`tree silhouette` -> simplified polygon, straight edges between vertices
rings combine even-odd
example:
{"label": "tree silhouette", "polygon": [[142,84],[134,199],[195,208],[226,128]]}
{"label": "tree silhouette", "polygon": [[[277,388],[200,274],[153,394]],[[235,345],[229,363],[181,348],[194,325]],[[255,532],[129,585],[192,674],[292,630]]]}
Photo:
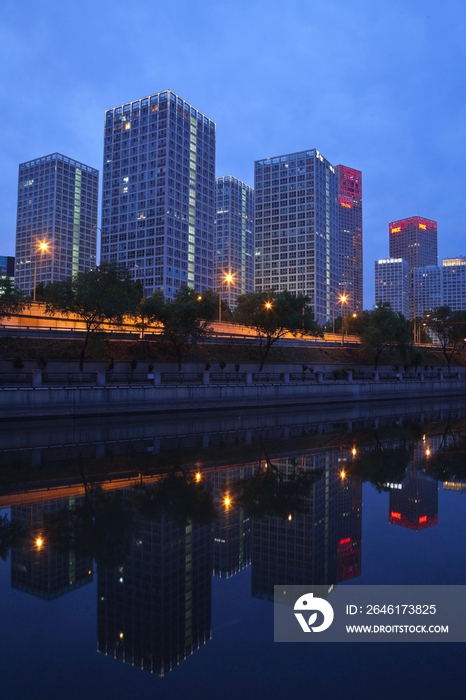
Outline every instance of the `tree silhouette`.
{"label": "tree silhouette", "polygon": [[238,297],[234,317],[235,322],[254,329],[259,340],[260,364],[259,371],[262,371],[265,362],[272,345],[287,335],[323,337],[323,331],[315,321],[313,311],[309,305],[310,301],[309,297],[299,294],[295,295],[286,290],[281,292],[265,291],[248,293]]}
{"label": "tree silhouette", "polygon": [[178,475],[173,471],[168,475],[161,477],[154,485],[148,486],[143,485],[139,490],[135,490],[132,501],[140,515],[144,518],[151,521],[160,522],[164,515],[170,516],[179,526],[186,527],[191,521],[203,525],[209,525],[216,519],[216,513],[211,495],[201,480],[199,482],[191,473]]}
{"label": "tree silhouette", "polygon": [[85,323],[86,332],[80,355],[79,368],[82,372],[85,355],[90,335],[99,329],[104,322],[110,322],[121,325],[125,315],[133,314],[143,294],[141,283],[132,280],[129,270],[123,265],[113,262],[102,264],[94,270],[78,273],[75,277],[49,284],[45,288],[46,313],[50,314],[58,311],[66,315],[75,315]]}

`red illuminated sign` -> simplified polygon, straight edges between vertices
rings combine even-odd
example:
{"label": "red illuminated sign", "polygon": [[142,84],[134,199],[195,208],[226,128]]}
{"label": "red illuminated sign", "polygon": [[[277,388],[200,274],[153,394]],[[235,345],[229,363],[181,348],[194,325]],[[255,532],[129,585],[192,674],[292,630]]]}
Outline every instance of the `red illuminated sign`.
{"label": "red illuminated sign", "polygon": [[354,196],[360,198],[362,197],[362,172],[342,165],[339,165],[335,168],[339,175],[339,193]]}
{"label": "red illuminated sign", "polygon": [[417,229],[428,231],[426,230],[430,230],[437,231],[437,222],[420,217],[412,217],[405,219],[401,220],[392,222],[389,223],[389,229],[391,234],[400,232],[406,228],[413,227]]}
{"label": "red illuminated sign", "polygon": [[350,209],[354,208],[353,207],[353,202],[352,198],[344,195],[339,195],[339,202],[340,206]]}
{"label": "red illuminated sign", "polygon": [[401,513],[394,511],[392,511],[391,514],[390,514],[393,519],[401,519]]}
{"label": "red illuminated sign", "polygon": [[427,517],[425,514],[424,516],[420,516],[419,519],[419,523],[423,523],[427,522]]}

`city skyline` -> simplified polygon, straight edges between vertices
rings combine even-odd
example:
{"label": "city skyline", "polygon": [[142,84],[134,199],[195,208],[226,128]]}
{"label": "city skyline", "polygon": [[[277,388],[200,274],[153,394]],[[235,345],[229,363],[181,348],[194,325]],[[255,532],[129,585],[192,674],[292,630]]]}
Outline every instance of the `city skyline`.
{"label": "city skyline", "polygon": [[[13,255],[16,208],[16,176],[18,163],[57,151],[101,170],[102,121],[105,109],[169,87],[218,123],[216,173],[233,173],[239,180],[252,184],[254,160],[276,153],[289,153],[317,146],[332,163],[347,163],[364,173],[364,212],[365,308],[373,305],[373,260],[389,256],[385,234],[387,223],[419,212],[439,223],[439,258],[463,254],[462,181],[451,174],[460,171],[466,148],[461,135],[466,110],[461,69],[465,51],[463,40],[466,10],[457,0],[439,6],[430,1],[377,7],[365,0],[354,9],[334,0],[321,8],[295,0],[284,7],[273,1],[247,4],[240,13],[232,13],[229,5],[208,3],[196,9],[183,2],[162,8],[141,0],[134,3],[130,14],[121,2],[96,8],[87,0],[58,7],[50,0],[39,7],[28,1],[20,5],[7,0],[3,17],[3,59],[8,68],[3,81],[5,104],[17,106],[6,111],[2,133],[2,216],[0,228],[0,249],[3,255]],[[151,43],[127,41],[130,35],[139,35],[141,27],[154,28],[158,36],[157,53],[171,57],[164,63],[155,60]],[[116,43],[125,46],[125,58],[116,71],[108,68]],[[286,42],[286,54],[277,49]],[[213,89],[228,83],[228,90]]]}

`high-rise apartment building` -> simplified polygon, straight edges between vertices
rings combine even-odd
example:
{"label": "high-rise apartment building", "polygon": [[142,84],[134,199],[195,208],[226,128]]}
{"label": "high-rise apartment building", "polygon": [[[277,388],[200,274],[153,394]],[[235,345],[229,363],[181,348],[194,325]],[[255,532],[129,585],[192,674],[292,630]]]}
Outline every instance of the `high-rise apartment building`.
{"label": "high-rise apartment building", "polygon": [[230,175],[216,178],[216,185],[215,257],[214,262],[214,290],[221,294],[222,300],[226,301],[230,307],[234,307],[238,296],[254,291],[254,191],[252,187]]}
{"label": "high-rise apartment building", "polygon": [[143,284],[147,296],[160,289],[168,299],[184,284],[201,291],[213,287],[215,179],[215,152],[216,124],[169,89],[107,110],[105,116],[101,260],[123,262]]}
{"label": "high-rise apartment building", "polygon": [[448,306],[453,311],[466,310],[466,257],[460,256],[455,258],[443,259],[442,266],[428,266],[413,270],[413,302],[417,317],[440,306]]}
{"label": "high-rise apartment building", "polygon": [[408,319],[410,315],[410,283],[409,266],[406,260],[399,258],[390,258],[375,261],[375,303],[384,302],[390,303],[392,310],[396,312],[400,312]]}
{"label": "high-rise apartment building", "polygon": [[340,296],[344,295],[347,299],[344,313],[352,314],[362,311],[363,305],[363,260],[362,207],[362,172],[342,165],[337,165],[334,169],[338,172],[339,184],[338,194],[339,214],[339,267],[338,286]]}
{"label": "high-rise apartment building", "polygon": [[272,289],[278,291],[288,290],[293,293],[302,293],[310,297],[316,319],[319,323],[330,321],[338,304],[338,241],[339,235],[338,202],[338,176],[333,166],[316,149],[255,161],[255,291]]}
{"label": "high-rise apartment building", "polygon": [[16,264],[15,281],[18,287],[31,294],[35,284],[62,280],[95,267],[96,261],[98,193],[98,181],[99,175],[98,170],[55,152],[50,155],[20,164],[19,169],[16,244]]}
{"label": "high-rise apartment building", "polygon": [[410,272],[414,268],[437,265],[438,256],[437,235],[437,222],[417,216],[389,223],[389,252],[390,258],[402,258],[408,262]]}

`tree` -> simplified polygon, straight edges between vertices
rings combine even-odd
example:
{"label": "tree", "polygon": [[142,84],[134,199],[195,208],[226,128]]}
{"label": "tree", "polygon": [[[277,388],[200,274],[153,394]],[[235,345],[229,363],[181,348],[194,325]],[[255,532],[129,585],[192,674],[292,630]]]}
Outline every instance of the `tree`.
{"label": "tree", "polygon": [[452,357],[465,347],[466,329],[466,311],[458,311],[454,312],[447,306],[442,306],[435,309],[429,314],[426,315],[426,326],[431,333],[439,342],[449,370],[450,372]]}
{"label": "tree", "polygon": [[0,319],[5,318],[9,318],[15,314],[21,313],[26,304],[26,298],[24,292],[15,286],[11,278],[6,276],[4,277],[0,277]]}
{"label": "tree", "polygon": [[201,295],[187,286],[182,286],[176,293],[173,300],[165,300],[162,291],[155,292],[152,296],[142,300],[139,306],[138,315],[146,320],[148,325],[155,323],[161,324],[163,331],[163,338],[172,345],[176,355],[179,369],[180,371],[182,360],[187,348],[196,344],[198,340],[209,334],[211,322],[216,314],[217,296],[211,292],[205,292]]}
{"label": "tree", "polygon": [[278,292],[261,291],[242,295],[238,298],[234,316],[236,322],[254,329],[259,339],[259,348],[261,360],[259,370],[262,371],[266,359],[272,345],[288,334],[295,336],[308,336],[323,337],[323,332],[314,319],[313,311],[309,306],[309,297],[300,294],[294,295],[288,291]]}
{"label": "tree", "polygon": [[395,446],[385,445],[381,442],[376,433],[376,442],[374,446],[360,451],[358,457],[352,460],[348,467],[347,474],[348,478],[358,478],[364,482],[369,481],[380,492],[389,490],[389,484],[402,482],[413,455],[413,445],[404,441]]}
{"label": "tree", "polygon": [[365,310],[356,317],[349,317],[347,324],[348,332],[359,336],[362,343],[365,347],[374,350],[374,370],[377,371],[379,359],[383,351],[389,346],[404,351],[410,343],[411,338],[409,329],[406,320],[402,314],[391,309],[389,302],[380,302],[371,310]]}
{"label": "tree", "polygon": [[123,564],[130,552],[134,529],[132,506],[120,492],[104,492],[99,486],[91,487],[87,485],[84,501],[72,508],[65,507],[56,512],[44,513],[44,529],[47,540],[54,549],[66,554],[71,550],[81,557],[93,557],[99,568]]}
{"label": "tree", "polygon": [[90,335],[101,327],[104,322],[111,322],[117,324],[121,324],[125,315],[133,314],[142,295],[141,283],[132,281],[129,270],[119,263],[111,262],[102,264],[94,270],[78,274],[73,278],[48,284],[45,291],[46,307],[46,313],[50,314],[58,311],[66,315],[73,314],[84,321],[86,328],[85,339],[81,350],[79,367],[82,372],[85,355]]}
{"label": "tree", "polygon": [[312,486],[322,477],[322,470],[313,470],[307,471],[297,468],[291,472],[287,473],[272,463],[267,459],[263,466],[260,462],[252,477],[237,480],[232,484],[233,502],[235,506],[245,508],[249,516],[259,520],[265,517],[278,517],[284,519],[290,519],[293,515],[309,513],[310,505],[310,497]]}
{"label": "tree", "polygon": [[211,525],[216,517],[216,513],[212,497],[203,482],[190,473],[177,476],[174,469],[170,474],[163,476],[152,486],[143,485],[141,489],[134,491],[132,501],[140,515],[150,521],[160,522],[164,515],[169,515],[180,527],[185,527],[191,522],[195,522],[201,525]]}

